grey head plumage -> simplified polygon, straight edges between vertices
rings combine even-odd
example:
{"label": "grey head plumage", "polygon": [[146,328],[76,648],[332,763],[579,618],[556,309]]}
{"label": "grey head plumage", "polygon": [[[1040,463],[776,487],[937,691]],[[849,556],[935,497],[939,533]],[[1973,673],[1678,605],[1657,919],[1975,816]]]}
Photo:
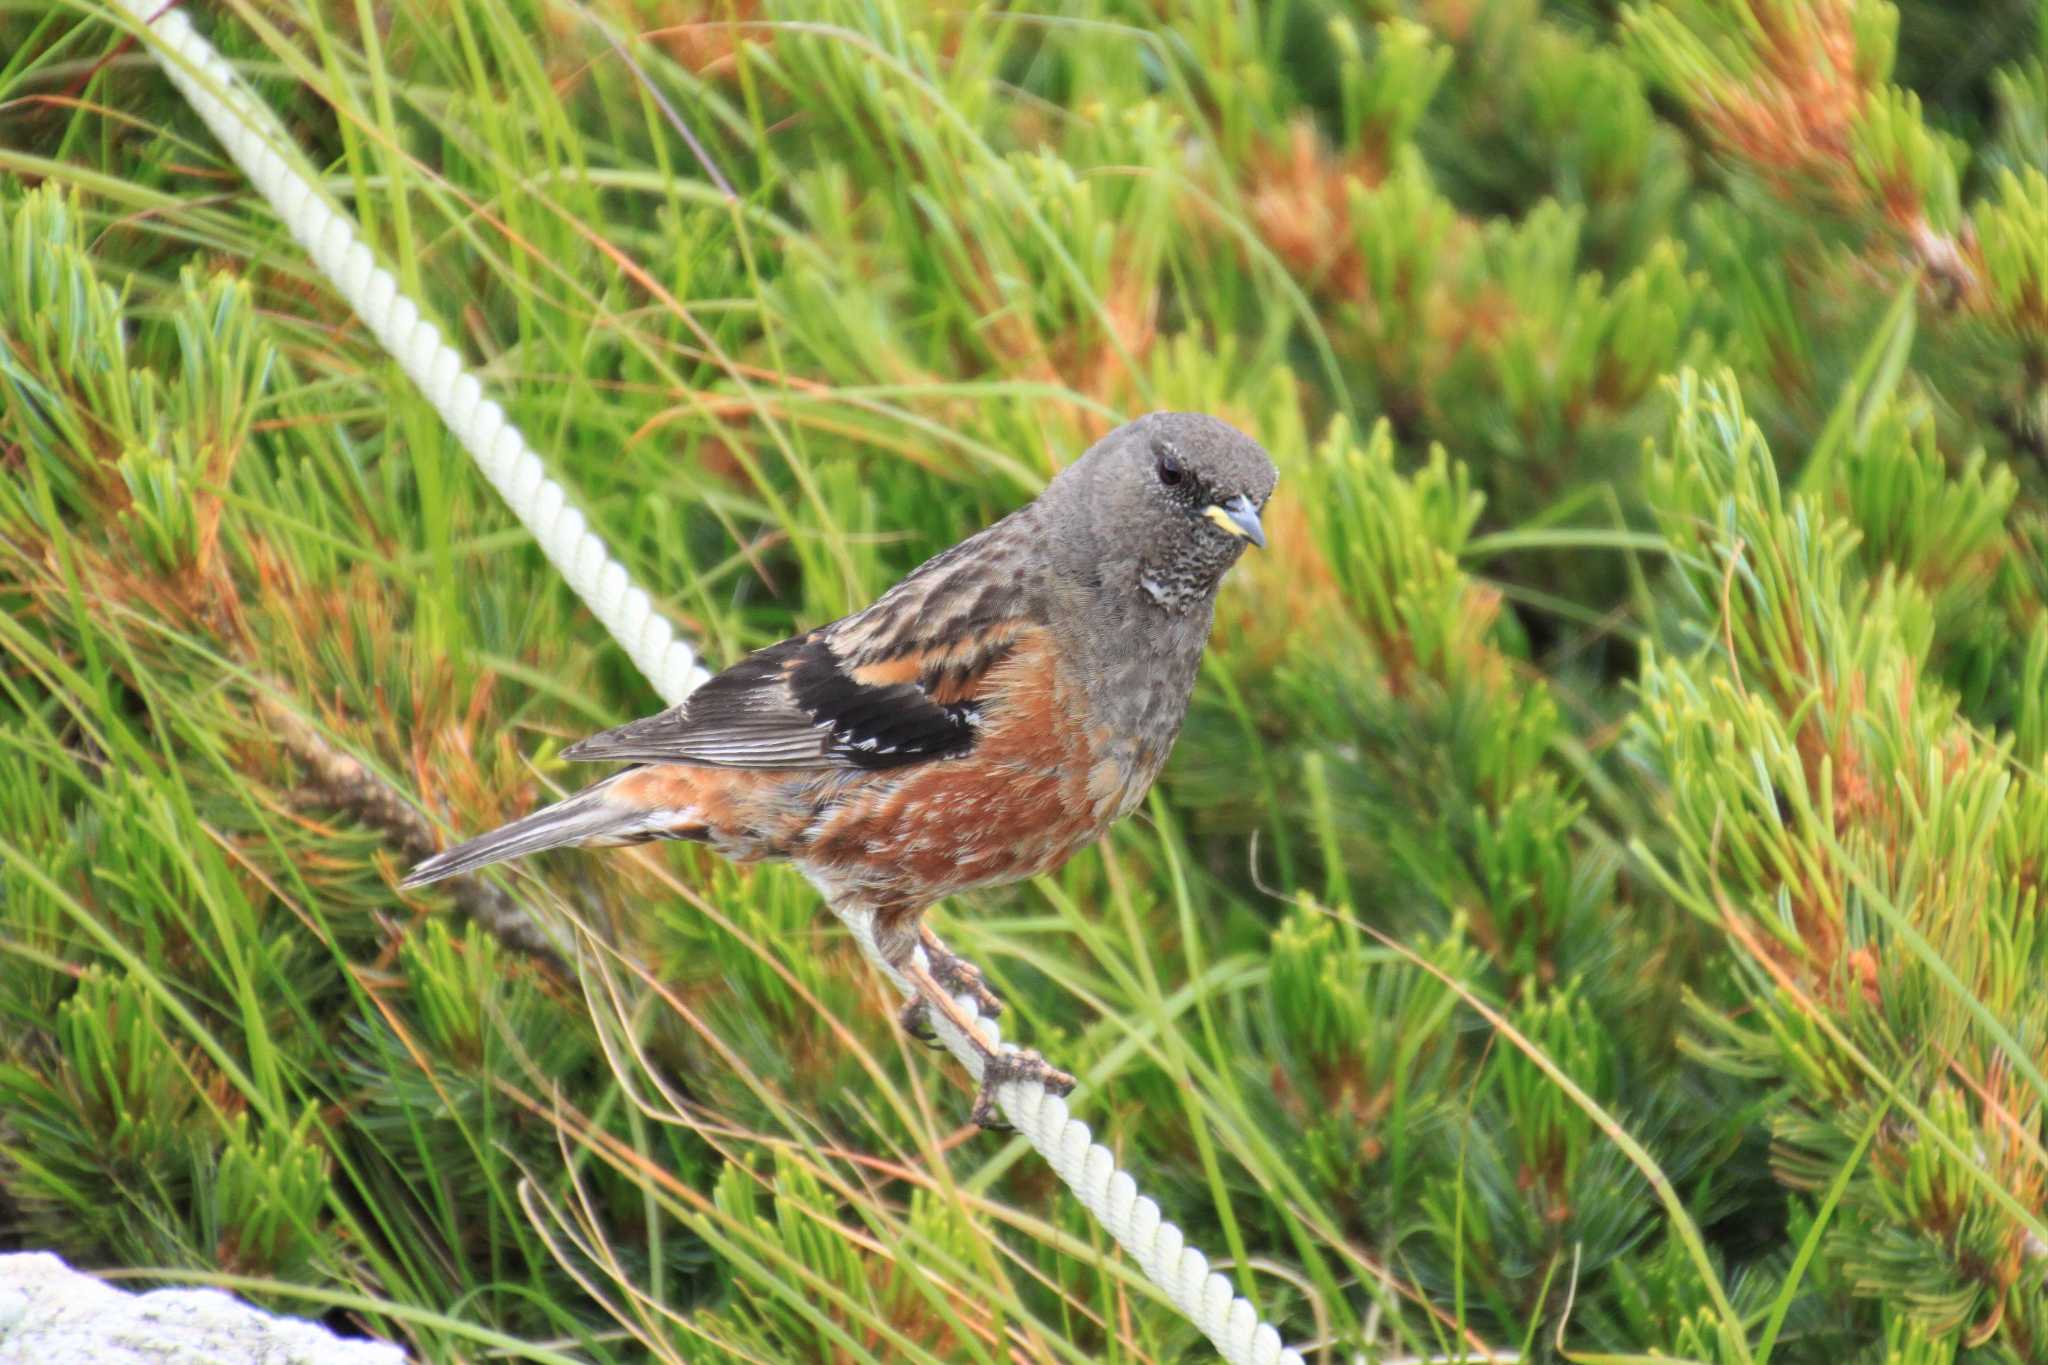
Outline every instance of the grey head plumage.
{"label": "grey head plumage", "polygon": [[1064,577],[1099,580],[1111,594],[1128,585],[1156,609],[1180,615],[1210,603],[1224,575],[1248,547],[1265,545],[1259,514],[1277,484],[1277,470],[1262,446],[1224,421],[1201,413],[1154,412],[1113,430],[1055,478],[1040,496],[1036,509],[1053,531],[1046,541]]}
{"label": "grey head plumage", "polygon": [[1110,432],[1052,481],[1027,512],[1044,547],[1043,571],[1050,580],[1046,617],[1077,664],[1096,719],[1128,745],[1129,762],[1155,771],[1179,731],[1211,627],[1220,582],[1248,547],[1265,544],[1259,516],[1278,481],[1274,463],[1259,444],[1223,421],[1203,414],[1158,411]]}

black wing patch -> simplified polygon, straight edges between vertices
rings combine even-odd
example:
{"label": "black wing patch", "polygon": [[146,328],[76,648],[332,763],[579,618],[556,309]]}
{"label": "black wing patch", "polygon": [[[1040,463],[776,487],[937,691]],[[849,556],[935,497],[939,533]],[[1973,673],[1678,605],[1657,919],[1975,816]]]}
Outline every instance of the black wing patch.
{"label": "black wing patch", "polygon": [[975,743],[978,706],[973,701],[937,702],[915,681],[879,685],[863,683],[847,672],[830,649],[822,646],[802,657],[789,674],[790,691],[801,709],[830,731],[827,752],[846,766],[875,770],[964,753]]}
{"label": "black wing patch", "polygon": [[[852,675],[820,629],[759,651],[705,683],[680,706],[581,741],[564,751],[565,759],[687,763],[746,768],[852,768],[878,770],[968,752],[977,737],[978,704],[971,698],[939,702],[925,688],[940,690],[949,670],[916,681],[864,682]],[[1009,653],[1006,646],[985,658],[983,669]],[[958,685],[943,690],[957,695]]]}

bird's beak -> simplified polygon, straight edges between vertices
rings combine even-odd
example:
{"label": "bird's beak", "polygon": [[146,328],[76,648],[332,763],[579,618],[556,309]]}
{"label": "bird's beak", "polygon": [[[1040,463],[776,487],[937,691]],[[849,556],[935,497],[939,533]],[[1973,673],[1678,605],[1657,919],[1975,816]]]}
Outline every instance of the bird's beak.
{"label": "bird's beak", "polygon": [[1257,508],[1241,493],[1219,504],[1212,504],[1203,509],[1203,515],[1228,534],[1249,541],[1258,548],[1265,549],[1266,541]]}

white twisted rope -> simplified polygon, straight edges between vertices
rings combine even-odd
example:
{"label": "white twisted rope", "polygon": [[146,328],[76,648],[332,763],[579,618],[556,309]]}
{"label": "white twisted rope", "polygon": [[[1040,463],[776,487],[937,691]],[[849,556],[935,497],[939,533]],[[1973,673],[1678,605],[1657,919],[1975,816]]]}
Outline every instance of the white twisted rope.
{"label": "white twisted rope", "polygon": [[[1024,1137],[1177,1310],[1200,1329],[1230,1365],[1306,1365],[1299,1352],[1285,1346],[1280,1336],[1208,1261],[1162,1213],[1156,1201],[1140,1193],[1133,1177],[1118,1168],[1114,1152],[1093,1140],[1089,1125],[1071,1117],[1066,1100],[1037,1084],[1013,1080],[999,1087],[995,1099],[1006,1120]],[[870,961],[909,998],[915,995],[914,985],[885,961],[876,942],[872,916],[858,912],[839,916]],[[979,1084],[984,1064],[965,1036],[942,1014],[932,1010],[926,1018],[948,1050]],[[979,1016],[973,997],[962,994],[954,1000],[991,1050],[1007,1050],[995,1021]]]}
{"label": "white twisted rope", "polygon": [[275,118],[180,10],[158,0],[118,0],[151,38],[150,53],[323,273],[430,402],[551,561],[661,695],[673,703],[709,677],[689,644],[681,640],[574,506],[497,403],[486,398],[478,380],[358,236],[353,220],[327,203],[285,154],[292,144]]}
{"label": "white twisted rope", "polygon": [[[329,205],[287,158],[291,144],[277,120],[182,13],[153,0],[118,0],[147,38],[151,54],[324,274],[427,398],[552,562],[665,700],[675,704],[710,676],[586,521],[454,350],[359,238],[351,218]],[[999,1088],[996,1099],[1005,1117],[1045,1160],[1173,1305],[1202,1331],[1230,1365],[1305,1365],[1255,1310],[1138,1188],[1084,1123],[1071,1117],[1065,1100],[1036,1085],[1014,1081]],[[910,998],[915,988],[882,959],[870,917],[849,913],[841,917],[869,960]],[[930,1021],[950,1051],[979,1083],[982,1064],[965,1035],[936,1013]],[[993,1020],[981,1019],[971,996],[956,1001],[992,1049],[1006,1047]]]}

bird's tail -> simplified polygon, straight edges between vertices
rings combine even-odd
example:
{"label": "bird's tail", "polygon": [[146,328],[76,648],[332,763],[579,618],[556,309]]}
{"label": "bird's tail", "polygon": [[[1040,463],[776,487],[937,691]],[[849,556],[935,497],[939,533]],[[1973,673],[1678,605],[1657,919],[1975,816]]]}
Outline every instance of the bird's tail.
{"label": "bird's tail", "polygon": [[610,789],[637,771],[629,769],[536,812],[421,861],[405,876],[400,886],[411,888],[470,872],[491,864],[562,846],[634,844],[654,839],[697,837],[675,809],[657,810],[617,798]]}

